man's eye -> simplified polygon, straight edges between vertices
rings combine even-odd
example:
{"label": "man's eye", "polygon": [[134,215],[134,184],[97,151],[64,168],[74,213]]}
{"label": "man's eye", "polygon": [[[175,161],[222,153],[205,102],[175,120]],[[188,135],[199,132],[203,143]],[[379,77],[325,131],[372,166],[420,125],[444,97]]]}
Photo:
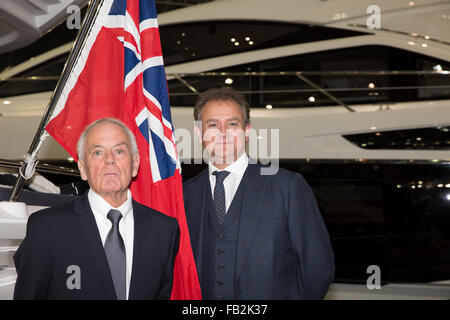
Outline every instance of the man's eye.
{"label": "man's eye", "polygon": [[124,154],[124,150],[122,149],[116,149],[115,152],[120,155],[123,154]]}
{"label": "man's eye", "polygon": [[236,122],[232,122],[231,124],[230,122],[230,126],[234,127],[240,125]]}
{"label": "man's eye", "polygon": [[92,153],[96,156],[98,156],[102,155],[102,152],[100,150],[96,150]]}
{"label": "man's eye", "polygon": [[208,125],[209,128],[213,128],[217,127],[217,124],[213,123],[212,123]]}

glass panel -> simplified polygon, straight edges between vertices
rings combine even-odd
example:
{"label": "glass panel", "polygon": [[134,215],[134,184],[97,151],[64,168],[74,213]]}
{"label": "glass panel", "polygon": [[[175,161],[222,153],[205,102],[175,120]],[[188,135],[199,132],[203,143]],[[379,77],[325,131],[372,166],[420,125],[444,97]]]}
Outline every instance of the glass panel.
{"label": "glass panel", "polygon": [[360,134],[346,135],[342,136],[359,147],[365,149],[386,149],[409,150],[450,150],[450,126],[442,126],[438,127],[389,131],[379,131]]}
{"label": "glass panel", "polygon": [[246,51],[315,41],[360,35],[366,33],[311,25],[262,21],[252,21],[232,20],[230,21],[210,21],[161,26],[160,31],[165,64],[170,65]]}
{"label": "glass panel", "polygon": [[10,80],[4,82],[0,82],[0,97],[6,97],[18,95],[35,93],[49,91],[53,91],[55,88],[67,59],[69,54],[67,53],[37,66],[19,74]]}
{"label": "glass panel", "polygon": [[[270,104],[274,107],[303,107],[367,104],[376,104],[383,105],[391,103],[423,100],[428,99],[450,99],[450,72],[444,72],[450,69],[450,63],[398,49],[380,46],[364,46],[359,47],[303,54],[238,65],[233,67],[215,70],[216,73],[225,72],[231,73],[227,77],[233,79],[238,78],[232,74],[248,72],[246,76],[239,76],[239,81],[234,81],[230,86],[247,94],[252,107],[265,107]],[[214,76],[203,76],[202,79],[185,79],[189,82],[195,83],[194,87],[201,92],[210,87],[226,85],[225,78],[218,78]],[[182,96],[178,95],[176,104],[182,105]]]}

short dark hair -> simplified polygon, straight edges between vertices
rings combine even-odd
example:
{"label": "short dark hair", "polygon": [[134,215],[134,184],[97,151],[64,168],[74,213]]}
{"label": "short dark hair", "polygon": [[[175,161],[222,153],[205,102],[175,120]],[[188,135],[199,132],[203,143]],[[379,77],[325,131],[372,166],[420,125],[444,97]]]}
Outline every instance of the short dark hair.
{"label": "short dark hair", "polygon": [[250,107],[244,95],[236,91],[230,87],[222,87],[220,88],[212,88],[200,94],[195,105],[194,110],[194,120],[199,121],[201,116],[201,112],[203,108],[208,102],[215,101],[230,101],[234,102],[242,109],[244,117],[244,125],[248,125],[250,122]]}

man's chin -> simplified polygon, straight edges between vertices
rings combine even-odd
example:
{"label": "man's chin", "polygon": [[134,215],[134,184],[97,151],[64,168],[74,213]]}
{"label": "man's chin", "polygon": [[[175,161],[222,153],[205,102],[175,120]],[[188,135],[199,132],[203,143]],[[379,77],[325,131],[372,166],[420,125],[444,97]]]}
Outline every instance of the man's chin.
{"label": "man's chin", "polygon": [[235,155],[225,155],[227,156],[219,155],[215,155],[210,158],[211,162],[216,165],[229,165],[236,161],[237,159]]}

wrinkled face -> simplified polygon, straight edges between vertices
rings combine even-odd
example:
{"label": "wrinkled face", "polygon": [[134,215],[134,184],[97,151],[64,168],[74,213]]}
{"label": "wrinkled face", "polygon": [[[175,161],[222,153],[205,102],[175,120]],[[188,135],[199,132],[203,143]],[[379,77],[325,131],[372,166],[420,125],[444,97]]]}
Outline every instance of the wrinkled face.
{"label": "wrinkled face", "polygon": [[210,161],[219,168],[223,168],[237,160],[245,151],[245,144],[247,139],[246,135],[251,125],[245,125],[244,116],[243,111],[239,105],[233,101],[225,101],[211,101],[205,104],[201,112],[202,136],[202,142],[204,147],[210,158]]}
{"label": "wrinkled face", "polygon": [[87,135],[84,147],[84,159],[78,161],[81,176],[83,180],[87,180],[91,188],[98,194],[108,201],[109,198],[125,195],[132,178],[136,176],[139,168],[139,153],[133,156],[131,148],[131,144],[125,132],[118,125],[110,123],[103,123],[91,129]]}

